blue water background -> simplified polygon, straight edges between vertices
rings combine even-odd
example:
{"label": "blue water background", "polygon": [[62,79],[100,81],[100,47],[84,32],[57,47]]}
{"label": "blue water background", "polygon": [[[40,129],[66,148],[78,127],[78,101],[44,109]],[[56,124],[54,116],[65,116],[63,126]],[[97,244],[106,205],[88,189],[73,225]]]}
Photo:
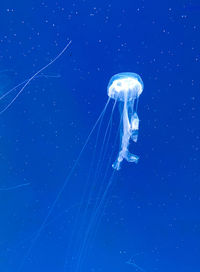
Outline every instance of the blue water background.
{"label": "blue water background", "polygon": [[[156,0],[92,1],[37,1],[9,1],[0,2],[0,94],[4,93],[33,74],[58,54],[71,39],[72,43],[59,60],[43,73],[54,77],[36,79],[28,86],[12,106],[0,118],[0,188],[4,189],[23,184],[20,188],[0,191],[0,271],[5,272],[17,271],[23,261],[35,232],[41,224],[80,151],[90,130],[98,117],[107,100],[106,88],[110,78],[116,73],[128,71],[138,73],[144,81],[144,89],[139,102],[138,113],[140,120],[139,140],[133,151],[141,157],[137,165],[125,162],[115,178],[115,184],[109,194],[108,202],[93,244],[93,251],[80,271],[127,272],[131,271],[162,272],[200,272],[199,256],[200,252],[200,199],[199,146],[200,138],[199,119],[200,115],[199,98],[200,79],[199,75],[200,47],[200,4],[196,1],[160,1]],[[25,261],[21,271],[56,272],[72,271],[66,269],[65,262],[70,220],[73,216],[73,206],[76,202],[80,184],[84,183],[87,173],[95,139],[93,137],[74,173],[71,182],[76,184],[65,191],[50,218],[53,222],[51,226],[43,230]],[[2,110],[10,98],[0,101]],[[114,116],[117,124],[119,113],[117,109]],[[115,138],[116,125],[110,137]],[[101,126],[103,134],[106,125]],[[70,250],[66,256],[70,259]],[[117,156],[118,146],[114,152]],[[71,211],[64,212],[71,207]]]}

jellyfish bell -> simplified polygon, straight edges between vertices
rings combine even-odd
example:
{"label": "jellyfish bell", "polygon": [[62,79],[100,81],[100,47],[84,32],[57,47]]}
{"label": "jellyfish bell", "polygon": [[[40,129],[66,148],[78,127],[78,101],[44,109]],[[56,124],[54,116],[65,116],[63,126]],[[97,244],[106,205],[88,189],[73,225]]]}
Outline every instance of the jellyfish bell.
{"label": "jellyfish bell", "polygon": [[108,91],[108,96],[113,99],[125,102],[132,101],[139,97],[143,90],[144,85],[143,84],[141,77],[137,74],[136,73],[124,72],[125,73],[120,73],[113,76],[111,78],[108,84],[107,93]]}
{"label": "jellyfish bell", "polygon": [[140,76],[135,73],[126,72],[124,73],[120,73],[113,76],[111,78],[108,85],[107,92],[109,97],[119,102],[121,117],[121,129],[120,146],[120,150],[118,156],[116,160],[112,165],[115,170],[119,170],[123,159],[127,160],[129,162],[133,162],[137,163],[139,158],[138,156],[133,154],[129,152],[128,147],[131,138],[135,142],[137,142],[138,137],[139,123],[139,119],[137,113],[138,99],[142,92],[144,87],[143,82]]}

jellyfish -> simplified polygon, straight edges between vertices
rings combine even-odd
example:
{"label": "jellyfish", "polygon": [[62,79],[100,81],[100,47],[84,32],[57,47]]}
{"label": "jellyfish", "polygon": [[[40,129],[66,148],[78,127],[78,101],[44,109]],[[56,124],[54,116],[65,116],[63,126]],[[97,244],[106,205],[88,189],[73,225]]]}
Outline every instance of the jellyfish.
{"label": "jellyfish", "polygon": [[[57,211],[58,206],[61,196],[65,195],[64,199],[70,202],[71,198],[71,188],[78,187],[78,195],[77,200],[79,204],[76,211],[73,211],[73,216],[71,220],[68,220],[70,233],[64,258],[64,271],[89,271],[83,268],[89,255],[88,253],[94,240],[103,215],[106,204],[109,199],[109,193],[122,162],[124,160],[137,163],[139,157],[129,151],[129,144],[131,140],[136,143],[138,139],[139,121],[137,113],[139,97],[143,90],[143,82],[139,75],[129,72],[125,72],[114,75],[110,80],[108,84],[107,91],[108,97],[104,107],[90,131],[76,159],[72,165],[64,181],[55,195],[54,199],[49,205],[48,210],[41,223],[35,232],[17,271],[21,272],[38,240],[47,226],[49,226],[50,219],[55,210]],[[84,172],[80,172],[80,179],[78,184],[74,184],[75,180],[74,178],[75,170],[80,164],[81,157],[86,150],[89,144],[92,139],[94,139],[92,153],[88,151],[88,161],[83,159],[84,166],[88,170]],[[114,124],[113,119],[113,115],[117,104],[119,104],[120,116],[119,128],[114,131],[114,140],[112,133]],[[112,163],[115,151],[115,147],[119,140],[120,133],[120,148],[116,160]],[[107,125],[104,130],[103,124]],[[109,110],[110,105],[113,108]],[[79,174],[77,170],[76,176]],[[113,104],[110,102],[114,100]],[[96,134],[96,141],[94,137]]]}
{"label": "jellyfish", "polygon": [[116,170],[120,170],[121,163],[124,159],[129,162],[133,162],[137,163],[139,158],[138,156],[131,153],[128,149],[131,138],[133,142],[137,142],[138,137],[139,123],[139,119],[137,113],[138,101],[139,97],[143,90],[143,83],[141,77],[135,73],[126,72],[120,73],[115,75],[110,79],[107,90],[109,97],[119,102],[119,107],[122,120],[121,121],[120,150],[117,158],[111,166]]}

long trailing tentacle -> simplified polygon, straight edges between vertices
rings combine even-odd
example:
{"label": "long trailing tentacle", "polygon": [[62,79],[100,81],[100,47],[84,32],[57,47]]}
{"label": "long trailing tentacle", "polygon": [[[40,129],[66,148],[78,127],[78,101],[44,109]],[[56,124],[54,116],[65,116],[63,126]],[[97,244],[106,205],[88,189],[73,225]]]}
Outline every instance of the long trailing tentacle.
{"label": "long trailing tentacle", "polygon": [[[108,195],[109,190],[112,185],[114,176],[116,172],[114,168],[111,175],[109,178],[108,177],[108,172],[111,165],[111,161],[114,149],[115,145],[116,147],[119,132],[122,120],[122,118],[120,118],[120,123],[114,140],[113,149],[109,157],[109,160],[102,179],[97,198],[97,202],[94,207],[94,210],[88,223],[88,225],[85,233],[83,242],[81,246],[75,270],[75,272],[78,272],[84,259],[87,252],[88,247],[90,243],[89,243],[96,233],[99,224],[101,220],[102,216],[101,212],[103,211],[103,207],[105,204],[107,195]],[[104,186],[105,180],[108,179],[108,182],[106,186]]]}
{"label": "long trailing tentacle", "polygon": [[[16,90],[21,86],[25,84],[29,79],[27,79],[22,82],[18,84],[14,87],[5,93],[1,96],[0,97],[0,101],[7,97],[7,96]],[[58,75],[54,75],[40,74],[42,75],[38,75],[33,79],[44,78],[42,77],[47,78],[59,78],[62,76]]]}
{"label": "long trailing tentacle", "polygon": [[46,65],[39,70],[32,76],[28,79],[24,85],[16,95],[11,101],[4,109],[0,111],[0,114],[4,113],[15,101],[24,90],[34,78],[47,68],[52,64],[65,52],[72,42],[71,39],[68,43],[60,53],[51,61]]}
{"label": "long trailing tentacle", "polygon": [[53,202],[50,206],[50,208],[42,223],[38,229],[33,239],[32,240],[31,244],[26,253],[19,267],[18,272],[20,272],[22,269],[26,260],[30,254],[32,250],[32,249],[40,235],[47,223],[49,218],[52,213],[54,209],[64,190],[69,182],[72,175],[80,159],[82,154],[86,147],[88,143],[90,138],[99,122],[100,121],[102,116],[106,110],[110,100],[110,98],[109,97],[105,106],[99,116],[97,120],[93,126],[77,158],[74,164],[66,178],[62,186],[56,195],[56,196]]}
{"label": "long trailing tentacle", "polygon": [[[97,153],[97,146],[99,141],[101,128],[105,113],[105,111],[104,111],[99,122],[98,128],[97,131],[96,139],[94,147],[91,161],[86,181],[84,186],[85,188],[81,198],[80,204],[78,210],[75,215],[72,233],[70,236],[70,240],[66,251],[65,266],[69,265],[69,261],[67,257],[69,252],[73,252],[72,248],[76,246],[77,246],[76,241],[78,244],[78,234],[81,230],[86,220],[85,219],[87,212],[87,208],[83,209],[83,205],[85,202],[85,206],[88,207],[90,203],[91,199],[92,198],[87,196],[87,190],[90,185],[91,180],[93,172],[93,170],[95,167],[95,161]],[[80,215],[82,215],[82,219],[80,223]],[[90,192],[92,192],[92,189],[90,189]]]}

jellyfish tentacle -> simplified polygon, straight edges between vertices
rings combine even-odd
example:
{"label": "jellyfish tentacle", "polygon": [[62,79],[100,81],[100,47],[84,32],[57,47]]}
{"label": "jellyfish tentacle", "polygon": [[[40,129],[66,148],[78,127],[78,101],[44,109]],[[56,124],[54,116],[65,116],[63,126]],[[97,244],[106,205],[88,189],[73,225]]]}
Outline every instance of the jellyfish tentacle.
{"label": "jellyfish tentacle", "polygon": [[[32,76],[27,80],[23,86],[11,101],[7,106],[0,111],[0,114],[4,113],[8,108],[10,108],[15,101],[24,90],[29,84],[30,82],[38,76],[42,72],[52,64],[59,58],[61,57],[64,52],[65,52],[72,42],[71,40],[70,40],[61,52],[53,59],[47,64],[40,69]],[[19,86],[22,84],[17,85]],[[10,93],[10,92],[11,91],[7,92]]]}
{"label": "jellyfish tentacle", "polygon": [[104,107],[97,120],[93,126],[87,138],[86,139],[84,144],[80,152],[65,180],[63,184],[56,195],[55,199],[54,200],[51,204],[49,208],[49,210],[46,215],[36,232],[31,242],[30,246],[29,246],[25,255],[21,262],[17,271],[18,272],[22,271],[22,270],[24,266],[25,262],[30,255],[31,252],[35,244],[41,233],[44,229],[45,227],[48,223],[49,218],[51,215],[58,201],[63,193],[63,192],[68,184],[73,173],[78,164],[81,157],[91,137],[91,136],[99,123],[102,117],[107,109],[108,105],[110,101],[110,99],[109,97]]}

